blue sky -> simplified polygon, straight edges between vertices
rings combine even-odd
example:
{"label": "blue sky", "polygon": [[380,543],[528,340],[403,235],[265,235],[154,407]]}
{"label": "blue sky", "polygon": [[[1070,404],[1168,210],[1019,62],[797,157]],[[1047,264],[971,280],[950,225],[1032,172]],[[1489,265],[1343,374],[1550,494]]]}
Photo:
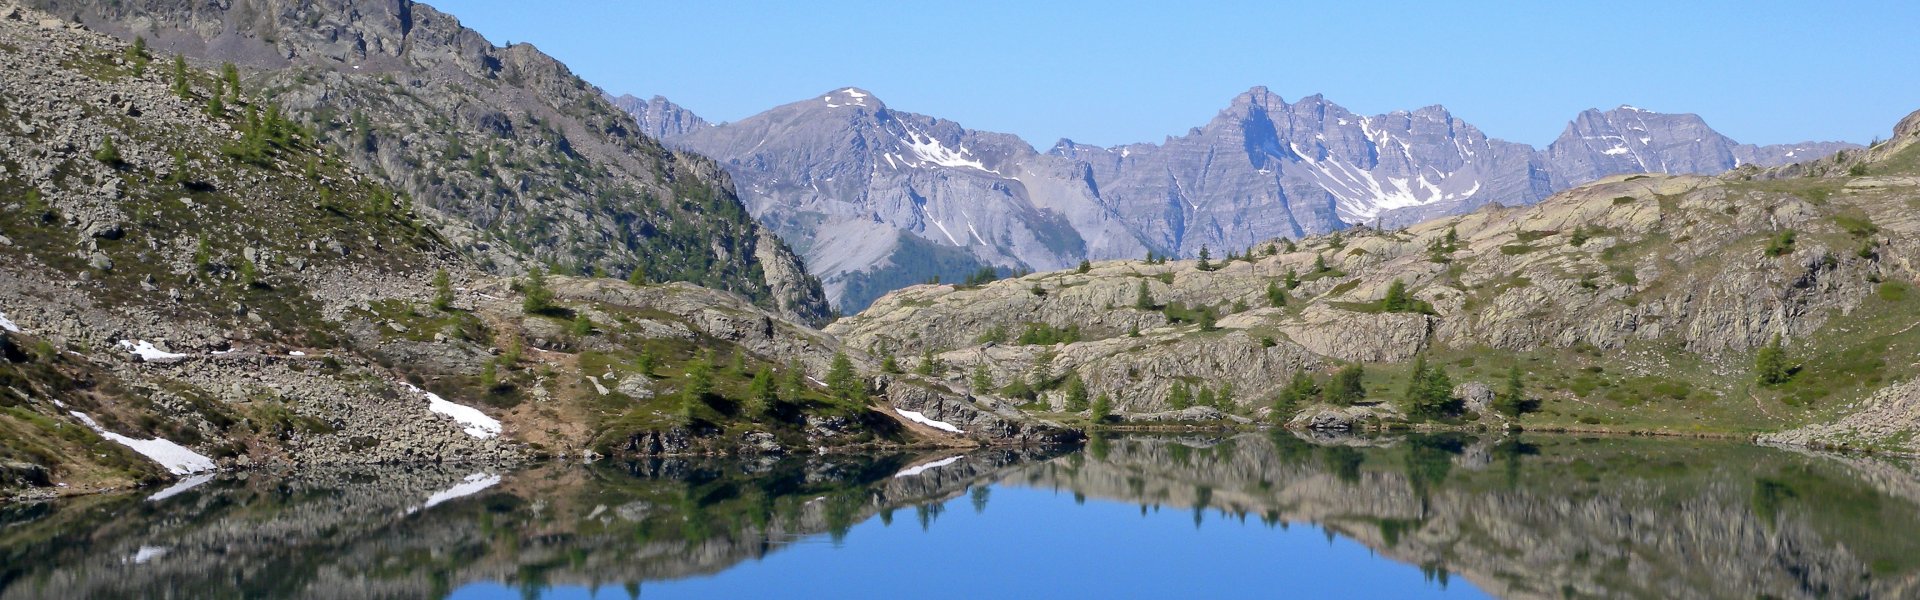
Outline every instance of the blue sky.
{"label": "blue sky", "polygon": [[1379,3],[982,1],[962,2],[833,1],[799,2],[568,0],[429,0],[496,42],[532,42],[608,92],[666,96],[712,121],[734,120],[848,84],[871,90],[893,108],[953,119],[970,128],[1015,133],[1044,149],[1061,137],[1102,145],[1159,140],[1203,124],[1239,92],[1263,84],[1291,101],[1316,92],[1363,115],[1441,104],[1494,137],[1544,146],[1582,109],[1630,104],[1658,111],[1699,113],[1716,129],[1744,143],[1837,139],[1862,142],[1886,135],[1895,121],[1920,107],[1920,2],[1383,2]]}

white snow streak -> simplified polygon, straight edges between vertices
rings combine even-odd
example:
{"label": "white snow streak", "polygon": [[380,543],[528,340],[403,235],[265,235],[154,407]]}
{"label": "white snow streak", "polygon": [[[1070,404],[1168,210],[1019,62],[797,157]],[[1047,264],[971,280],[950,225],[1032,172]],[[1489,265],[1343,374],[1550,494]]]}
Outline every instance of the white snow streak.
{"label": "white snow streak", "polygon": [[422,394],[429,400],[429,411],[445,415],[466,426],[464,430],[467,434],[476,438],[491,438],[501,434],[502,424],[497,420],[472,407],[450,402],[435,394],[421,389],[409,383],[402,383],[407,389]]}
{"label": "white snow streak", "polygon": [[23,333],[22,329],[16,324],[7,318],[4,313],[0,313],[0,330],[4,330],[8,332],[17,333]]}
{"label": "white snow streak", "polygon": [[163,547],[148,546],[142,545],[137,551],[128,561],[134,564],[145,564],[153,559],[161,557],[168,553],[169,548]]}
{"label": "white snow streak", "polygon": [[147,502],[157,502],[174,496],[211,481],[215,478],[215,473],[204,473],[180,481],[169,487],[162,490],[146,499]]}
{"label": "white snow streak", "polygon": [[947,238],[952,243],[957,246],[961,245],[953,235],[944,226],[941,222],[935,219],[929,219],[929,221],[936,225]]}
{"label": "white snow streak", "polygon": [[949,423],[929,418],[920,412],[901,409],[896,409],[899,414],[911,421],[953,433],[964,433],[960,429]]}
{"label": "white snow streak", "polygon": [[431,494],[422,506],[409,510],[408,515],[429,508],[448,501],[472,495],[498,484],[502,481],[501,476],[488,473],[474,473],[467,476],[462,482],[442,491]]}
{"label": "white snow streak", "polygon": [[153,362],[176,360],[188,357],[188,354],[170,353],[159,350],[151,342],[145,341],[121,340],[116,344],[146,361]]}
{"label": "white snow streak", "polygon": [[180,475],[214,470],[216,466],[213,460],[176,443],[163,439],[140,440],[107,431],[86,414],[70,410],[70,414],[78,419],[102,437],[121,444],[159,464],[173,474]]}
{"label": "white snow streak", "polygon": [[986,168],[982,162],[969,156],[971,152],[963,146],[956,149],[947,148],[937,139],[931,136],[923,136],[920,132],[910,129],[906,129],[907,136],[902,141],[917,155],[923,160],[941,166],[959,168],[969,168],[997,175],[1002,175],[997,171]]}
{"label": "white snow streak", "polygon": [[892,478],[900,478],[917,475],[933,469],[950,465],[961,460],[965,457],[963,456],[955,456],[937,461],[909,467],[895,474]]}

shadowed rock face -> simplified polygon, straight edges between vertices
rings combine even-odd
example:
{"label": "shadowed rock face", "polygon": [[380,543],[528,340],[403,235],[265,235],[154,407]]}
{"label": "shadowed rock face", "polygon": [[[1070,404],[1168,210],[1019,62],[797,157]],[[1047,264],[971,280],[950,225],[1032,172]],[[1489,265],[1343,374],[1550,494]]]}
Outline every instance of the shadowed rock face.
{"label": "shadowed rock face", "polygon": [[1771,166],[1818,158],[1856,145],[1818,142],[1770,146],[1741,145],[1712,130],[1696,115],[1655,113],[1632,107],[1585,111],[1545,150],[1489,137],[1440,106],[1370,116],[1358,115],[1316,94],[1290,103],[1260,86],[1241,94],[1207,124],[1163,142],[1100,147],[1062,140],[1043,153],[1013,135],[966,129],[956,123],[890,108],[866,90],[845,87],[734,122],[712,126],[659,96],[647,102],[627,96],[619,103],[670,145],[714,157],[741,182],[742,195],[756,216],[802,250],[843,312],[857,312],[881,292],[935,277],[956,282],[979,264],[1047,271],[1090,259],[1136,258],[1148,252],[1191,257],[1205,246],[1220,254],[1276,238],[1325,233],[1353,224],[1401,225],[1469,211],[1486,204],[1529,205],[1559,190],[1612,175],[1632,173],[1715,174],[1744,165]]}
{"label": "shadowed rock face", "polygon": [[596,268],[622,276],[639,268],[653,281],[686,281],[745,294],[758,303],[816,325],[830,316],[818,286],[791,251],[744,212],[726,174],[707,158],[667,150],[646,133],[667,131],[658,123],[640,124],[558,61],[525,43],[498,48],[454,17],[416,2],[367,0],[199,2],[115,2],[44,0],[29,4],[124,38],[144,37],[161,64],[175,52],[212,66],[227,60],[241,66],[244,90],[264,96],[363,170],[406,194],[438,221],[459,248],[486,268],[513,274],[528,264],[562,264],[584,274]]}
{"label": "shadowed rock face", "polygon": [[950,455],[726,461],[670,459],[588,466],[559,465],[518,472],[459,467],[311,472],[289,477],[260,473],[140,496],[96,497],[0,510],[0,598],[137,597],[167,590],[204,596],[386,598],[439,596],[469,583],[496,582],[535,591],[551,586],[618,585],[718,574],[823,533],[836,539],[857,523],[910,508],[927,519],[972,488],[989,484],[1066,491],[1098,501],[1192,510],[1198,527],[1240,527],[1251,518],[1272,528],[1310,524],[1441,577],[1464,577],[1482,590],[1511,598],[1907,597],[1920,579],[1912,532],[1920,479],[1909,463],[1797,453],[1735,444],[1546,436],[1498,439],[1457,436],[1304,439],[1278,433],[1229,437],[1125,437],[1095,440],[1084,451],[1066,455],[997,450]]}

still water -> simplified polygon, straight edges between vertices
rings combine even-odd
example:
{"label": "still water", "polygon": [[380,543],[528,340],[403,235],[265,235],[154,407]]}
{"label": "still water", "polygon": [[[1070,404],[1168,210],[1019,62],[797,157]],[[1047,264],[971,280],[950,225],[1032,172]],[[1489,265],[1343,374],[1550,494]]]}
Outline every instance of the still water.
{"label": "still water", "polygon": [[1723,443],[1614,438],[1459,435],[1307,440],[1282,432],[1219,437],[1130,436],[1095,440],[1083,449],[757,460],[663,460],[522,468],[451,467],[231,475],[136,494],[0,507],[0,598],[711,598],[1296,597],[1309,598],[1787,598],[1920,597],[1920,471],[1902,460],[1796,452]]}

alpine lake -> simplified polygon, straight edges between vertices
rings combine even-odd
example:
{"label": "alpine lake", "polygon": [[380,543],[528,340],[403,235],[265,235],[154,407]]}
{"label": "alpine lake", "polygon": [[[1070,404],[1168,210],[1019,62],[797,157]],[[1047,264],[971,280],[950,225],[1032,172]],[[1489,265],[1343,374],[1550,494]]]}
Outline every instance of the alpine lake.
{"label": "alpine lake", "polygon": [[205,475],[162,489],[0,507],[0,598],[1011,598],[1015,597],[1584,598],[1920,598],[1920,469],[1901,459],[1768,448],[1733,442],[1545,435],[1458,434],[1325,439],[1275,430],[1234,435],[1136,435],[1097,437],[1082,447],[1053,450],[994,449],[891,455],[545,463],[518,467],[463,466]]}

